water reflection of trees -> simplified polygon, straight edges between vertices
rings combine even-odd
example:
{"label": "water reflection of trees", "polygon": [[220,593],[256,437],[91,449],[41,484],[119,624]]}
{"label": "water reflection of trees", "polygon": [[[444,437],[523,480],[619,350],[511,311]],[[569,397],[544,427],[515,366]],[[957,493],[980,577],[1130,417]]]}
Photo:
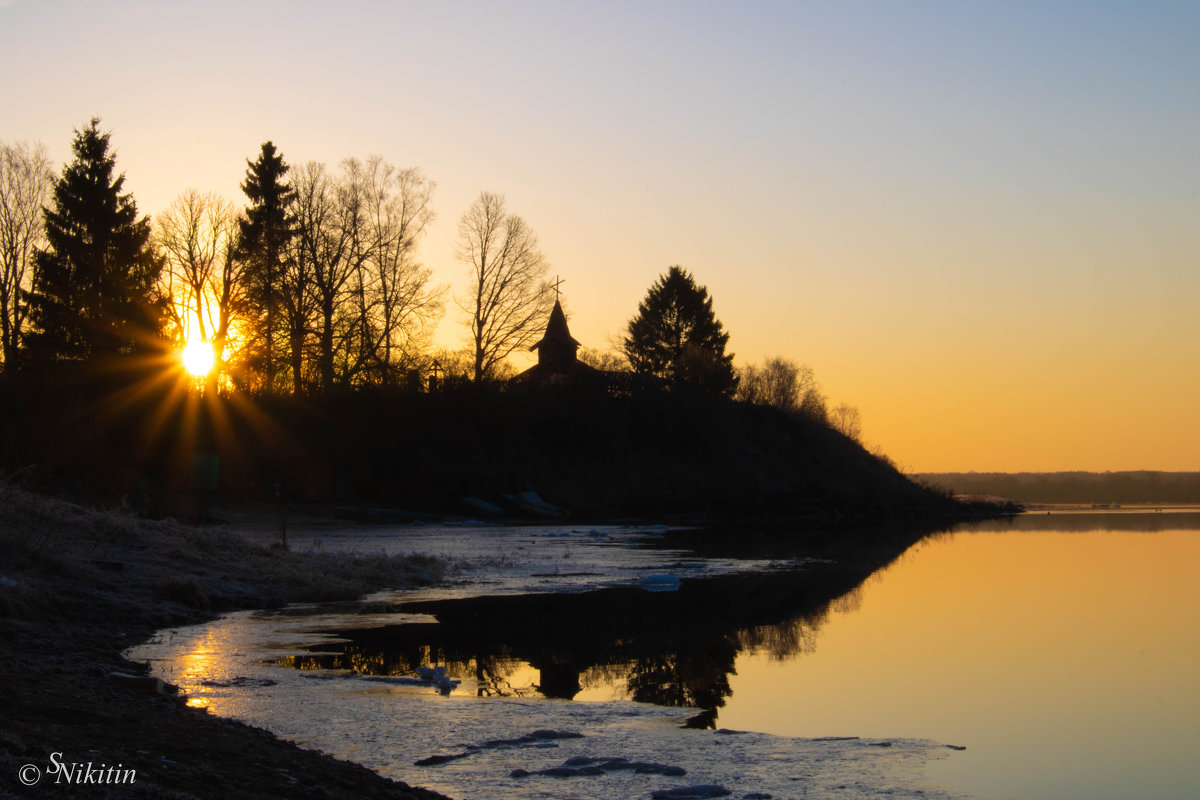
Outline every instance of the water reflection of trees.
{"label": "water reflection of trees", "polygon": [[685,655],[676,653],[638,659],[631,666],[627,681],[632,698],[636,701],[675,707],[699,708],[700,712],[688,724],[695,727],[714,727],[718,710],[732,693],[728,676],[733,673],[737,649],[731,642],[723,642],[697,653],[693,652]]}
{"label": "water reflection of trees", "polygon": [[731,695],[730,681],[739,653],[765,653],[773,659],[790,659],[816,650],[819,631],[832,610],[851,611],[861,604],[860,584],[876,569],[893,561],[905,548],[905,542],[872,545],[856,551],[857,561],[844,560],[798,571],[729,576],[684,582],[678,592],[650,593],[635,589],[609,589],[573,595],[534,595],[478,598],[410,604],[403,610],[433,615],[438,621],[337,632],[343,644],[322,644],[315,653],[282,660],[298,668],[346,669],[370,675],[413,675],[419,665],[444,664],[453,677],[474,677],[479,696],[528,696],[535,693],[550,698],[573,699],[585,689],[612,686],[634,701],[696,710],[688,725],[715,728],[718,711]]}
{"label": "water reflection of trees", "polygon": [[[828,617],[828,607],[820,612],[780,623],[753,627],[738,632],[738,649],[752,654],[764,652],[772,659],[782,661],[798,655],[815,652],[818,632]],[[855,603],[852,608],[834,608],[839,611],[856,610],[859,604]],[[836,600],[829,607],[835,607]]]}
{"label": "water reflection of trees", "polygon": [[538,695],[540,689],[534,681],[522,682],[518,676],[531,674],[532,666],[513,655],[504,646],[493,652],[481,653],[472,657],[464,657],[459,653],[452,653],[441,647],[422,645],[414,647],[379,647],[373,643],[348,642],[340,645],[320,644],[322,652],[310,655],[293,655],[277,659],[276,663],[301,670],[343,670],[363,675],[382,676],[413,676],[418,666],[445,665],[451,676],[471,676],[476,680],[478,696],[523,697]]}

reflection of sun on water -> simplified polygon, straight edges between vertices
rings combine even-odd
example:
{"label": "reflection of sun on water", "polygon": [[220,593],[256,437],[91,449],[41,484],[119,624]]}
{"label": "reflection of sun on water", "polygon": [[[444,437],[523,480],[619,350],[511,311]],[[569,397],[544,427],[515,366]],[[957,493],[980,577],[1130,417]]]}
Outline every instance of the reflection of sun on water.
{"label": "reflection of sun on water", "polygon": [[201,340],[194,340],[189,342],[180,354],[180,359],[188,373],[196,377],[202,377],[208,374],[213,366],[213,353],[211,344]]}

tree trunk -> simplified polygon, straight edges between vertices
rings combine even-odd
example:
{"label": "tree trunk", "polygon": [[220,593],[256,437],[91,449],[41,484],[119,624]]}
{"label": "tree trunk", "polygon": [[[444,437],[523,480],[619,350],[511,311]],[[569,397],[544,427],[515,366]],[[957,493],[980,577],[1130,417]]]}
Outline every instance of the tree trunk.
{"label": "tree trunk", "polygon": [[303,363],[303,331],[293,329],[290,335],[291,355],[293,379],[293,394],[299,396],[303,394],[302,367]]}
{"label": "tree trunk", "polygon": [[4,369],[6,373],[14,371],[16,363],[16,350],[15,331],[12,327],[6,302],[4,308],[0,309],[0,323],[2,327],[3,347]]}
{"label": "tree trunk", "polygon": [[334,311],[332,298],[327,298],[322,305],[322,329],[320,343],[320,368],[322,391],[327,394],[333,387],[333,323]]}

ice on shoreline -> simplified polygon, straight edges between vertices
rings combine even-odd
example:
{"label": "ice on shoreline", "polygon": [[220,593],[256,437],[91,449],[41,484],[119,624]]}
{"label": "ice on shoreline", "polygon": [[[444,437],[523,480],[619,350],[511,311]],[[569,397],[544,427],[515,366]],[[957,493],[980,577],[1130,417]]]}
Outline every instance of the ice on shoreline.
{"label": "ice on shoreline", "polygon": [[[268,729],[285,739],[362,764],[381,773],[457,797],[520,798],[646,798],[698,786],[725,787],[733,797],[946,798],[952,796],[925,781],[925,764],[954,753],[937,743],[918,740],[808,739],[680,728],[694,710],[612,699],[596,702],[525,697],[482,697],[474,675],[448,675],[462,684],[445,696],[432,686],[406,681],[382,681],[348,671],[291,669],[273,662],[284,654],[309,655],[334,639],[324,631],[431,621],[421,614],[314,613],[308,616],[289,613],[239,612],[202,625],[161,632],[154,640],[130,650],[130,658],[151,662],[154,674],[180,686],[194,705]],[[537,591],[579,591],[609,585],[634,585],[648,575],[669,574],[677,578],[770,568],[768,564],[696,559],[694,555],[632,546],[662,530],[541,528],[476,531],[415,529],[386,539],[396,552],[435,552],[470,564],[466,581],[449,588],[377,595],[376,599],[416,599]],[[661,769],[621,768],[621,764],[655,765]],[[532,735],[540,730],[571,734],[552,737]]]}

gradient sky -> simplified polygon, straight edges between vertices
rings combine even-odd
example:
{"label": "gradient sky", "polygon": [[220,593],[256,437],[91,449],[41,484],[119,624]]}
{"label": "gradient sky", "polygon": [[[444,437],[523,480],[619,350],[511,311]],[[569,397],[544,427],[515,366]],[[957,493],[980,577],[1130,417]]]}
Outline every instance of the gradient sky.
{"label": "gradient sky", "polygon": [[[457,219],[481,190],[501,192],[534,229],[563,286],[575,338],[598,349],[615,340],[655,277],[679,263],[710,289],[739,363],[779,354],[813,366],[830,400],[860,407],[865,438],[909,470],[1200,469],[1200,2],[494,2],[199,2],[0,0],[0,141],[43,140],[59,164],[68,157],[72,130],[99,114],[142,213],[157,214],[187,187],[215,191],[240,203],[245,163],[270,138],[292,164],[379,153],[400,166],[420,166],[438,185],[434,203],[439,217],[420,250],[440,281],[462,290],[467,271],[453,259]],[[452,303],[438,333],[441,342],[455,347],[467,330]]]}

